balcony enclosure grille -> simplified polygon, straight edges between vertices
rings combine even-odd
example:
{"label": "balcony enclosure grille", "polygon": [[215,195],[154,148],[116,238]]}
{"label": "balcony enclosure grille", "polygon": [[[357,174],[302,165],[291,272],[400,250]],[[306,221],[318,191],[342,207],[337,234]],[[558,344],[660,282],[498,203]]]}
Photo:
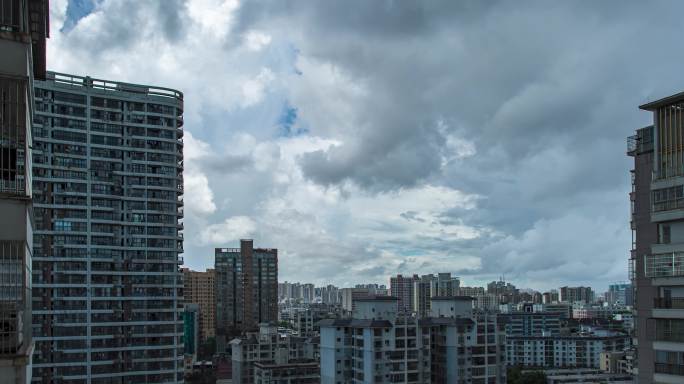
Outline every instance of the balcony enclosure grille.
{"label": "balcony enclosure grille", "polygon": [[5,32],[21,32],[26,30],[26,20],[24,19],[26,12],[23,8],[27,7],[25,1],[9,0],[0,0],[0,31]]}
{"label": "balcony enclosure grille", "polygon": [[30,332],[30,311],[29,306],[30,293],[28,281],[30,274],[30,264],[26,259],[26,244],[22,241],[0,241],[0,355],[16,353],[30,336],[25,332]]}
{"label": "balcony enclosure grille", "polygon": [[684,276],[684,252],[674,252],[668,253],[650,255],[646,255],[644,260],[645,262],[645,276],[649,278],[666,277],[671,277]]}
{"label": "balcony enclosure grille", "polygon": [[19,79],[0,78],[0,194],[9,194],[25,196],[31,194],[27,187],[30,183],[30,176],[26,175],[27,130],[26,126],[27,118],[26,97],[27,99],[26,81]]}

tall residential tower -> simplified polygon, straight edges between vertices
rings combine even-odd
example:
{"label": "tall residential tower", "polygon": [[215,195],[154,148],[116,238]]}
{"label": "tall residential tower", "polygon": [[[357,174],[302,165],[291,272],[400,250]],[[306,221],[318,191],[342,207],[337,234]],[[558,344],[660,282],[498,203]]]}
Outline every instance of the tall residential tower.
{"label": "tall residential tower", "polygon": [[214,337],[215,333],[216,300],[215,297],[216,286],[214,269],[208,269],[204,272],[200,271],[193,271],[187,268],[183,268],[184,300],[186,304],[192,303],[198,305],[200,327],[200,339],[204,340],[207,338]]}
{"label": "tall residential tower", "polygon": [[31,148],[31,123],[33,119],[33,80],[45,78],[45,40],[48,34],[48,2],[44,0],[0,0],[0,213],[2,217],[0,221],[0,382],[22,384],[31,381],[31,358],[33,351],[31,320],[31,270],[33,225],[32,221]]}
{"label": "tall residential tower", "polygon": [[216,290],[216,323],[217,351],[223,353],[232,337],[249,330],[257,330],[260,323],[276,322],[278,318],[278,262],[277,249],[253,248],[253,240],[240,240],[240,248],[215,248]]}
{"label": "tall residential tower", "polygon": [[178,266],[182,250],[183,186],[183,99],[181,93],[171,89],[115,82],[48,72],[46,81],[35,82],[36,120],[34,126],[34,201],[35,225],[33,271],[33,328],[35,332],[34,383],[167,383],[183,381],[183,360],[182,281]]}
{"label": "tall residential tower", "polygon": [[636,134],[628,139],[628,154],[634,157],[634,169],[632,173],[632,191],[630,195],[632,216],[631,227],[633,231],[630,273],[635,292],[635,302],[636,320],[635,329],[639,383],[678,383],[684,381],[684,115],[684,92],[639,107],[653,113],[653,125],[637,130]]}

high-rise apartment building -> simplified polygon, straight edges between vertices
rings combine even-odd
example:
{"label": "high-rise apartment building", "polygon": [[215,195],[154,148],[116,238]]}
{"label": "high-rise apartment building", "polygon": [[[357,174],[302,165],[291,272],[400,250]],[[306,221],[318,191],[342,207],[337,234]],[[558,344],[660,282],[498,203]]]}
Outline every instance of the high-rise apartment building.
{"label": "high-rise apartment building", "polygon": [[592,303],[594,300],[594,293],[591,287],[568,287],[566,286],[559,289],[559,301],[564,302],[573,303],[582,301],[588,304]]}
{"label": "high-rise apartment building", "polygon": [[684,382],[684,173],[684,92],[640,106],[644,110],[653,112],[653,126],[640,129],[628,139],[628,154],[634,157],[634,168],[632,172],[632,191],[630,195],[632,210],[631,227],[633,231],[630,273],[635,293],[636,324],[638,379],[639,383],[662,382]]}
{"label": "high-rise apartment building", "polygon": [[244,332],[258,329],[260,323],[276,322],[278,318],[278,264],[277,249],[254,248],[252,240],[240,240],[240,248],[215,248],[216,291],[216,327],[217,351],[221,352],[226,350],[227,343],[232,337]]}
{"label": "high-rise apartment building", "polygon": [[48,72],[46,80],[35,82],[36,115],[33,130],[33,178],[35,225],[33,271],[33,328],[35,333],[34,382],[51,383],[167,383],[183,381],[183,360],[182,281],[178,266],[182,250],[183,186],[183,102],[182,93],[171,89],[117,82]]}
{"label": "high-rise apartment building", "polygon": [[33,345],[31,319],[31,274],[33,250],[32,193],[31,128],[34,112],[32,96],[34,79],[45,78],[45,40],[48,34],[48,2],[44,0],[0,0],[0,212],[3,216],[0,220],[0,381],[11,383],[28,383],[31,379]]}
{"label": "high-rise apartment building", "polygon": [[618,306],[633,306],[633,292],[632,285],[628,283],[617,283],[610,285],[605,298],[607,303],[611,305]]}
{"label": "high-rise apartment building", "polygon": [[390,295],[397,298],[398,302],[399,311],[411,312],[413,307],[414,283],[419,280],[418,274],[411,277],[399,275],[390,277]]}
{"label": "high-rise apartment building", "polygon": [[200,339],[203,340],[215,336],[215,330],[216,324],[215,320],[216,314],[216,303],[215,294],[216,288],[215,273],[215,269],[208,269],[204,272],[198,271],[193,271],[187,268],[182,268],[183,276],[184,302],[197,304],[199,308],[200,332]]}

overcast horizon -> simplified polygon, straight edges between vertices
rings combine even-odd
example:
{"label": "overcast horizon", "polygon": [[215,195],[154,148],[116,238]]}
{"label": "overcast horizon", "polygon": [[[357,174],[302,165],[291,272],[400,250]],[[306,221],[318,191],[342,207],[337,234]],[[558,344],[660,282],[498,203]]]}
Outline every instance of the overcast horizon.
{"label": "overcast horizon", "polygon": [[631,158],[626,155],[626,137],[651,122],[652,114],[638,109],[640,104],[684,91],[679,37],[684,35],[683,2],[661,1],[548,2],[462,1],[455,2],[343,1],[267,1],[171,0],[165,1],[51,0],[50,37],[47,42],[49,70],[91,77],[174,88],[184,92],[185,210],[184,265],[198,271],[213,267],[214,247],[236,247],[240,238],[254,238],[255,246],[279,249],[279,280],[350,286],[360,283],[389,284],[389,275],[451,272],[468,285],[480,285],[503,276],[518,287],[546,290],[565,285],[589,285],[602,293],[611,282],[626,281],[630,246],[629,202]]}

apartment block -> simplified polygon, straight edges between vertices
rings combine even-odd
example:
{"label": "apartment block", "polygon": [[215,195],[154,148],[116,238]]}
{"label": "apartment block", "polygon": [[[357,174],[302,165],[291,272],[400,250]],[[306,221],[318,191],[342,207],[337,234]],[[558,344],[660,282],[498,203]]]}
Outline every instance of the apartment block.
{"label": "apartment block", "polygon": [[424,275],[414,281],[412,310],[419,316],[426,316],[430,310],[431,298],[441,296],[454,296],[459,295],[460,281],[457,277],[452,277],[450,273],[440,273],[436,275],[430,274]]}
{"label": "apartment block", "polygon": [[253,240],[243,239],[240,243],[240,248],[216,248],[215,253],[216,288],[216,325],[217,351],[224,352],[228,341],[243,332],[257,330],[260,323],[276,322],[278,318],[278,264],[277,249],[253,248]]}
{"label": "apartment block", "polygon": [[197,304],[199,308],[200,332],[200,338],[203,340],[215,336],[216,320],[216,301],[215,294],[216,290],[215,269],[208,269],[204,272],[198,271],[193,271],[187,268],[182,268],[183,276],[184,302]]}
{"label": "apartment block", "polygon": [[316,384],[320,383],[320,367],[318,361],[305,361],[301,362],[295,362],[280,364],[276,363],[254,362],[254,372],[255,384]]}
{"label": "apartment block", "polygon": [[671,383],[684,381],[684,164],[684,123],[682,117],[684,106],[684,92],[639,106],[639,108],[652,113],[654,125],[637,130],[635,135],[628,138],[628,154],[634,158],[634,168],[632,172],[632,190],[630,197],[632,216],[632,249],[630,261],[631,282],[635,288],[637,367],[639,382]]}
{"label": "apartment block", "polygon": [[390,295],[397,298],[399,309],[406,312],[411,312],[413,307],[414,283],[419,280],[418,274],[411,277],[399,275],[390,277]]}
{"label": "apartment block", "polygon": [[375,293],[370,289],[366,287],[358,287],[354,288],[344,288],[340,289],[341,299],[342,308],[347,312],[351,312],[355,309],[356,305],[356,301],[363,299],[368,297],[375,296]]}
{"label": "apartment block", "polygon": [[431,305],[431,311],[426,317],[418,318],[399,310],[397,298],[391,297],[375,297],[358,300],[352,318],[323,320],[320,324],[321,330],[321,383],[475,383],[506,383],[505,348],[505,333],[503,324],[494,316],[484,313],[473,312],[471,297],[433,297]]}
{"label": "apartment block", "polygon": [[177,90],[48,72],[45,80],[35,82],[35,117],[33,129],[34,250],[33,267],[33,326],[36,344],[33,377],[35,383],[167,383],[183,381],[182,277],[178,266],[181,262],[183,218],[183,94]]}
{"label": "apartment block", "polygon": [[572,303],[581,301],[589,304],[594,302],[594,293],[591,287],[568,287],[567,286],[559,288],[559,301],[563,302]]}
{"label": "apartment block", "polygon": [[273,382],[282,383],[290,382],[297,383],[319,383],[318,360],[318,341],[314,338],[279,334],[275,323],[261,323],[258,332],[249,332],[230,341],[232,361],[232,383],[237,384],[251,384],[256,382],[267,383]]}
{"label": "apartment block", "polygon": [[509,314],[505,314],[500,316],[505,323],[507,336],[528,336],[551,335],[559,335],[561,327],[561,317],[559,313],[529,312],[514,312]]}
{"label": "apartment block", "polygon": [[1,218],[0,223],[0,381],[11,383],[26,383],[31,381],[33,345],[31,321],[32,313],[31,281],[33,249],[32,195],[32,143],[31,126],[34,114],[33,95],[34,80],[45,78],[45,40],[48,35],[49,19],[48,1],[44,0],[0,0],[0,208]]}
{"label": "apartment block", "polygon": [[620,352],[630,347],[630,337],[625,334],[604,331],[596,334],[589,334],[585,333],[566,336],[554,335],[520,336],[511,335],[506,338],[507,361],[509,365],[516,365],[529,367],[584,368],[600,368],[602,353],[609,352]]}
{"label": "apartment block", "polygon": [[606,302],[613,306],[633,306],[633,289],[631,284],[627,283],[617,283],[615,284],[611,284],[606,295]]}

